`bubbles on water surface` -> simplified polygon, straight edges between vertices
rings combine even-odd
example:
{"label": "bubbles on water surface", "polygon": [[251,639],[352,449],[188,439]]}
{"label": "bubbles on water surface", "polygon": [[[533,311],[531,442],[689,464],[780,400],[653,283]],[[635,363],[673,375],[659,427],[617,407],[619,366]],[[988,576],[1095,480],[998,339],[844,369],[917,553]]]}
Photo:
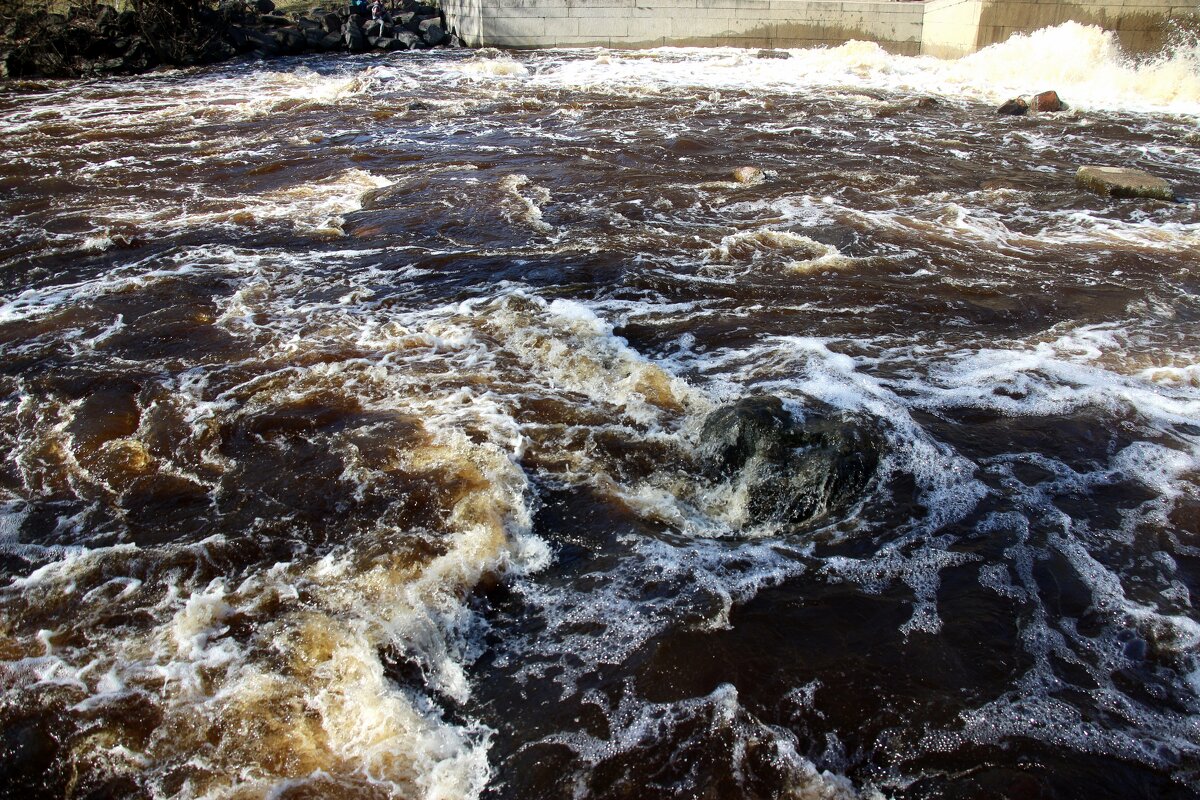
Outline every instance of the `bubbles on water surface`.
{"label": "bubbles on water surface", "polygon": [[[4,117],[13,160],[0,179],[18,189],[8,224],[18,234],[0,310],[4,423],[0,555],[9,577],[0,632],[6,736],[22,743],[12,781],[76,780],[70,791],[150,791],[166,796],[519,796],[524,789],[587,796],[703,790],[769,797],[903,796],[933,771],[947,792],[965,791],[963,774],[1027,754],[1037,779],[1091,756],[1162,789],[1188,785],[1197,763],[1195,621],[1196,446],[1194,204],[1123,206],[1075,194],[1069,165],[1111,153],[1149,158],[1189,192],[1195,183],[1170,114],[1192,113],[1183,50],[1141,65],[1123,60],[1097,31],[1067,25],[954,63],[896,57],[861,42],[769,62],[735,51],[565,52],[470,58],[312,62],[290,69],[139,78],[123,97],[89,84],[70,97],[54,88]],[[705,420],[744,398],[774,396],[797,424],[824,415],[857,420],[878,438],[878,463],[851,498],[814,522],[755,524],[746,473],[704,478]],[[988,65],[1069,46],[1088,67],[1055,85],[1075,111],[999,127],[988,104],[1029,81]],[[81,148],[68,158],[36,140],[55,131]],[[735,185],[729,172],[749,163],[771,179]],[[79,202],[60,192],[51,163],[77,183]],[[920,111],[902,102],[918,92],[944,100]],[[1107,113],[1117,101],[1155,114]]]}

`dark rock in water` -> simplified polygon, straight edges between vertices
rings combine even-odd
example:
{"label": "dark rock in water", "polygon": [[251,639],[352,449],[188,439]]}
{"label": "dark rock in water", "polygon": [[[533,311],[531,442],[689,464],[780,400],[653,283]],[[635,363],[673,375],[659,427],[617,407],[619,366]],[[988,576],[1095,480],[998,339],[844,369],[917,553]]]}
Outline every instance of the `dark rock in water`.
{"label": "dark rock in water", "polygon": [[1145,198],[1171,201],[1175,199],[1174,190],[1165,179],[1141,170],[1100,166],[1084,166],[1079,169],[1076,175],[1076,182],[1082,188],[1103,195],[1121,198]]}
{"label": "dark rock in water", "polygon": [[261,14],[269,14],[275,11],[276,7],[272,0],[254,0],[254,8]]}
{"label": "dark rock in water", "polygon": [[1048,91],[1037,94],[1033,99],[1033,107],[1036,112],[1041,113],[1052,113],[1067,110],[1067,105],[1063,103],[1055,91]]}
{"label": "dark rock in water", "polygon": [[283,27],[292,25],[292,20],[288,17],[277,15],[263,15],[259,17],[259,21],[262,25],[270,27]]}
{"label": "dark rock in water", "polygon": [[1003,115],[1025,115],[1029,109],[1029,103],[1023,98],[1019,97],[1008,100],[997,109],[997,113]]}
{"label": "dark rock in water", "polygon": [[778,59],[782,60],[791,58],[790,53],[785,50],[764,49],[756,51],[755,56],[760,59]]}
{"label": "dark rock in water", "polygon": [[342,36],[340,32],[333,32],[325,35],[319,44],[319,48],[324,51],[333,51],[341,48],[343,44]]}
{"label": "dark rock in water", "polygon": [[925,96],[927,97],[920,97],[911,104],[914,109],[926,110],[938,107],[941,103],[935,98]]}
{"label": "dark rock in water", "polygon": [[701,433],[702,471],[710,481],[734,481],[745,497],[748,524],[778,523],[796,525],[812,521],[853,503],[869,483],[879,462],[880,439],[856,418],[824,405],[808,409],[802,422],[793,418],[776,396],[747,398],[709,414]]}
{"label": "dark rock in water", "polygon": [[340,34],[342,25],[341,17],[335,13],[330,13],[324,14],[323,21],[327,32],[333,34]]}
{"label": "dark rock in water", "polygon": [[435,24],[431,24],[427,26],[423,25],[422,38],[428,45],[436,47],[444,42],[446,35],[441,25]]}
{"label": "dark rock in water", "polygon": [[386,51],[392,51],[405,49],[405,45],[397,39],[389,37],[378,37],[374,44],[375,48]]}
{"label": "dark rock in water", "polygon": [[351,17],[347,21],[343,28],[343,40],[348,50],[353,53],[363,52],[367,49],[368,43],[365,34],[357,21],[356,17]]}
{"label": "dark rock in water", "polygon": [[457,34],[451,34],[446,41],[446,47],[453,49],[459,49],[464,47],[464,44]]}

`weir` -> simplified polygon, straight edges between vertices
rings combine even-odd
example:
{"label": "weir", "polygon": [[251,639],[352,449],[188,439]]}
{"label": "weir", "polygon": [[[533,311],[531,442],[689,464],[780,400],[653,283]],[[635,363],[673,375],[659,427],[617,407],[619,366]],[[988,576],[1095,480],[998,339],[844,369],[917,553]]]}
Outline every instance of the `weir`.
{"label": "weir", "polygon": [[574,47],[650,48],[664,46],[728,46],[754,48],[797,48],[838,45],[850,40],[872,41],[894,54],[958,57],[1019,34],[1071,21],[1113,30],[1124,49],[1137,54],[1161,51],[1175,25],[1195,25],[1199,16],[1194,3],[1177,0],[935,0],[928,2],[899,2],[895,0],[442,0],[447,21],[467,45],[515,48]]}

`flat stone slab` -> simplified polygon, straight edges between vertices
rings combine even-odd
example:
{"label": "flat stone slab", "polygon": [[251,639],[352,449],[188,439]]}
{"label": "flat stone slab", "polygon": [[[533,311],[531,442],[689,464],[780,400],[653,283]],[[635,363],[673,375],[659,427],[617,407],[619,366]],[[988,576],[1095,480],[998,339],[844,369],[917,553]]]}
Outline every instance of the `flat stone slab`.
{"label": "flat stone slab", "polygon": [[1103,195],[1124,198],[1148,198],[1173,201],[1175,197],[1173,187],[1164,179],[1141,170],[1124,168],[1097,166],[1084,166],[1079,169],[1076,175],[1076,182],[1080,187]]}

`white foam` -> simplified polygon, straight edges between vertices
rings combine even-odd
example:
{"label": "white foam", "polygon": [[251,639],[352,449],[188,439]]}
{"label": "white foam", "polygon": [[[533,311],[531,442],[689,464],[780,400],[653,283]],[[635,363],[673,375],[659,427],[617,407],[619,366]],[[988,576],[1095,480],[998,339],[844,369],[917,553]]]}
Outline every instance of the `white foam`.
{"label": "white foam", "polygon": [[[577,796],[586,796],[591,786],[591,775],[603,773],[599,768],[610,761],[651,750],[668,740],[680,751],[692,743],[703,745],[706,752],[718,741],[727,750],[714,760],[695,764],[686,780],[705,781],[711,769],[721,775],[726,769],[736,783],[753,781],[753,762],[747,758],[750,749],[766,748],[776,782],[772,788],[781,795],[798,800],[851,800],[858,795],[849,779],[820,769],[797,751],[797,741],[790,732],[763,724],[741,706],[736,688],[722,683],[710,695],[669,703],[651,703],[636,698],[628,687],[615,707],[598,694],[594,696],[594,705],[605,708],[609,731],[607,738],[596,738],[585,733],[553,734],[542,739],[541,743],[563,745],[571,749],[583,764],[575,776]],[[686,737],[681,735],[681,729],[693,729]],[[685,790],[698,790],[702,787],[685,785]]]}
{"label": "white foam", "polygon": [[635,55],[608,53],[601,59],[564,61],[552,69],[541,69],[529,79],[537,85],[574,87],[594,91],[632,91],[642,95],[686,87],[714,90],[770,89],[797,92],[835,87],[853,90],[876,89],[996,102],[1053,88],[1078,112],[1096,109],[1200,114],[1200,46],[1193,42],[1180,44],[1154,58],[1137,61],[1120,52],[1114,34],[1096,27],[1070,22],[1030,34],[1016,34],[1005,41],[958,60],[892,55],[873,42],[852,41],[835,47],[789,50],[789,59],[758,59],[745,50],[666,48]]}

